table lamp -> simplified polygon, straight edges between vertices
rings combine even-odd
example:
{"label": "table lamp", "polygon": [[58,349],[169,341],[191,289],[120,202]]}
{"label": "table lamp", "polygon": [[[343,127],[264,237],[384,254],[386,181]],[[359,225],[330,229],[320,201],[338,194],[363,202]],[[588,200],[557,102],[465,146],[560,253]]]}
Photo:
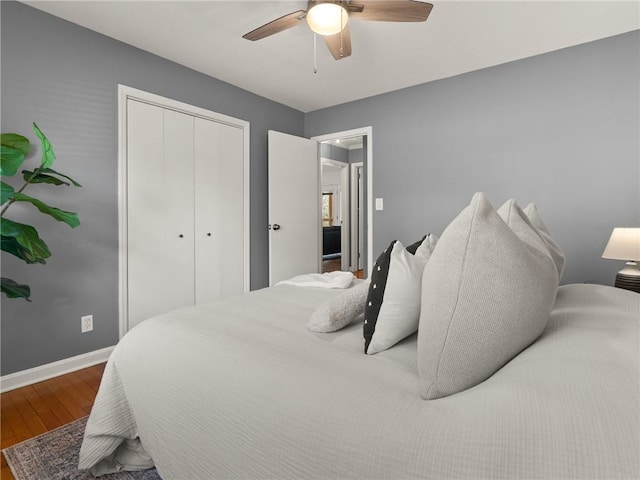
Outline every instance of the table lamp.
{"label": "table lamp", "polygon": [[638,264],[640,260],[640,228],[614,228],[614,229],[602,255],[602,258],[622,260],[626,260],[627,262],[625,267],[616,274],[615,287],[626,289],[640,293],[640,268]]}

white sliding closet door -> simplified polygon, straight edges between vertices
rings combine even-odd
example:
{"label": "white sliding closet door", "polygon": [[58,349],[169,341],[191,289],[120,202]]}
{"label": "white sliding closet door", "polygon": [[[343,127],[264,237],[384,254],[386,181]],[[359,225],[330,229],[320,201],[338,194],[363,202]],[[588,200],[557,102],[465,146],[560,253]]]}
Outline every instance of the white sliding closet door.
{"label": "white sliding closet door", "polygon": [[189,116],[137,101],[128,101],[128,150],[128,279],[129,291],[136,293],[129,296],[129,321],[132,326],[149,317],[178,307],[193,304],[194,277],[193,264],[194,249],[193,238],[193,215],[185,212],[193,212],[193,146],[183,140],[192,137],[193,118]]}
{"label": "white sliding closet door", "polygon": [[242,292],[244,283],[244,214],[243,189],[239,188],[243,183],[243,133],[240,128],[200,118],[195,118],[195,244],[196,251],[195,284],[195,303],[201,303]]}
{"label": "white sliding closet door", "polygon": [[[163,302],[175,309],[194,304],[195,265],[194,224],[194,146],[193,141],[194,117],[168,109],[162,109],[164,114],[164,156],[161,168],[164,173],[162,208],[164,212],[161,223],[154,226],[159,235],[164,236],[165,254],[155,260],[162,262],[161,270],[167,281],[162,291],[166,298]],[[159,292],[151,293],[154,299]]]}
{"label": "white sliding closet door", "polygon": [[243,121],[123,86],[120,90],[122,123],[120,168],[122,197],[120,207],[121,223],[121,334],[147,318],[176,309],[243,293],[249,289],[249,225],[248,166],[249,124]]}

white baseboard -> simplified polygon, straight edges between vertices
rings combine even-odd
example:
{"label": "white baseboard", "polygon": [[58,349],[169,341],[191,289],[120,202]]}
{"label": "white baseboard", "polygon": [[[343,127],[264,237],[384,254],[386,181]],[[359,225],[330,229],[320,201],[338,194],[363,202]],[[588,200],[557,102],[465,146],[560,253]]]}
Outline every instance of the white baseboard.
{"label": "white baseboard", "polygon": [[112,346],[40,366],[7,375],[0,377],[0,392],[4,393],[11,390],[36,383],[58,376],[92,366],[107,361],[115,346]]}

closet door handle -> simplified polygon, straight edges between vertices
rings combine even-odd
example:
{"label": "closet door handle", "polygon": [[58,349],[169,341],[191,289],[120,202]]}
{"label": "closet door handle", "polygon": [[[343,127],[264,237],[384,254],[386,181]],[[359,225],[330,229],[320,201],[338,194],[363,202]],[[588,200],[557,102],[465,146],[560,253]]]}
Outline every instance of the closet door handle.
{"label": "closet door handle", "polygon": [[280,229],[282,227],[278,224],[274,224],[273,226],[273,230],[277,230],[276,231]]}
{"label": "closet door handle", "polygon": [[212,235],[209,231],[206,235],[209,237],[213,236]]}
{"label": "closet door handle", "polygon": [[183,234],[179,234],[178,236],[179,238],[183,238],[185,236]]}

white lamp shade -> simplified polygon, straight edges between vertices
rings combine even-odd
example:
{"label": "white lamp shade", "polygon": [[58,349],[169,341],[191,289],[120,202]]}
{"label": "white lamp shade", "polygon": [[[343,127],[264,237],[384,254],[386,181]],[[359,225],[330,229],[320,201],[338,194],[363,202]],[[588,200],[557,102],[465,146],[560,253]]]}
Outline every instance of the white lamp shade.
{"label": "white lamp shade", "polygon": [[633,261],[640,260],[640,228],[614,228],[614,229],[602,255],[603,258]]}
{"label": "white lamp shade", "polygon": [[333,35],[338,33],[344,29],[348,22],[348,12],[342,6],[335,3],[318,3],[309,10],[306,17],[307,22],[312,31],[320,35]]}

